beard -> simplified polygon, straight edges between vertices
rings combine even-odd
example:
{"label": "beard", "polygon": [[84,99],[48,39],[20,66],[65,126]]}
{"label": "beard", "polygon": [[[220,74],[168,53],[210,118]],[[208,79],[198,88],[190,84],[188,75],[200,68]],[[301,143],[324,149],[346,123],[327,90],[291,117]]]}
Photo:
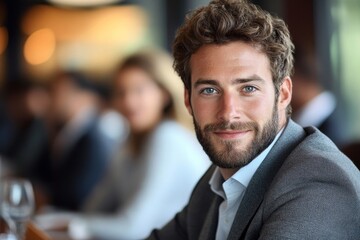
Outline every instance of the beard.
{"label": "beard", "polygon": [[[275,104],[271,118],[264,124],[263,128],[262,130],[257,122],[234,122],[224,121],[213,124],[205,125],[203,131],[200,126],[194,118],[193,119],[197,138],[212,162],[216,165],[222,168],[240,168],[247,165],[249,163],[258,155],[269,146],[274,139],[278,132],[279,125],[278,112]],[[211,132],[215,131],[230,130],[250,130],[254,132],[254,138],[243,151],[236,148],[241,144],[241,140],[224,140],[218,139],[216,142],[212,141],[212,137]],[[219,149],[214,145],[220,146],[220,150],[216,150]]]}

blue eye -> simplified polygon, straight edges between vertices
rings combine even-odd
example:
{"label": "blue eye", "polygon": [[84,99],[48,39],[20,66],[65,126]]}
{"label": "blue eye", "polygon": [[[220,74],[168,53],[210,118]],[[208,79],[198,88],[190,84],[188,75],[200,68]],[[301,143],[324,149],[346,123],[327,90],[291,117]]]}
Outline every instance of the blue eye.
{"label": "blue eye", "polygon": [[213,88],[205,88],[201,90],[201,93],[208,95],[216,94],[217,92],[217,90]]}
{"label": "blue eye", "polygon": [[246,86],[243,88],[244,92],[249,93],[256,91],[256,88],[253,86]]}

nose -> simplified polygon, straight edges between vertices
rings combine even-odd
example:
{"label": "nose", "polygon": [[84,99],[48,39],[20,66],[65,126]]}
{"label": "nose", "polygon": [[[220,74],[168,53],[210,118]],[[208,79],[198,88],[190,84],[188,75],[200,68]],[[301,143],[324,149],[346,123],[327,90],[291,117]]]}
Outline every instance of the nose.
{"label": "nose", "polygon": [[238,98],[237,94],[224,92],[222,96],[220,101],[218,115],[219,120],[225,121],[229,121],[229,122],[240,119],[240,109],[241,107]]}

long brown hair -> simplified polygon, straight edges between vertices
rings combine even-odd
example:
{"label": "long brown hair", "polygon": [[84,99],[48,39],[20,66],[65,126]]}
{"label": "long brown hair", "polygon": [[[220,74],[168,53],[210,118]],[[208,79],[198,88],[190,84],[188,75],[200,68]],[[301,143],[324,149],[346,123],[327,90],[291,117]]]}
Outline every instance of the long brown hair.
{"label": "long brown hair", "polygon": [[183,87],[178,75],[176,73],[172,67],[173,59],[170,54],[162,50],[154,48],[149,49],[143,49],[125,58],[125,60],[120,64],[116,70],[116,72],[120,72],[126,68],[133,67],[139,68],[146,72],[159,87],[168,93],[170,100],[164,109],[164,117],[173,119],[180,123],[186,127],[191,129],[193,128],[190,114],[188,113],[184,104],[183,91]]}

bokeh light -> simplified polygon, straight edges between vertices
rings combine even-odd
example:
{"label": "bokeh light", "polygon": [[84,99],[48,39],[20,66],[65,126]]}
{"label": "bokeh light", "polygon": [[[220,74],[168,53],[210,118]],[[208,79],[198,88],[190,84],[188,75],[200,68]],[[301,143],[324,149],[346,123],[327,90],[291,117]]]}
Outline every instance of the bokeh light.
{"label": "bokeh light", "polygon": [[53,4],[65,6],[80,7],[85,7],[102,5],[111,4],[116,2],[120,2],[120,0],[80,0],[47,0]]}
{"label": "bokeh light", "polygon": [[[46,28],[52,30],[56,40],[56,48],[50,61],[40,66],[35,64],[33,59],[30,67],[36,75],[48,67],[59,69],[75,69],[87,71],[95,74],[108,73],[118,62],[121,57],[147,44],[150,40],[147,36],[148,22],[147,15],[143,9],[134,5],[112,6],[90,9],[60,8],[52,6],[42,5],[37,5],[30,9],[25,15],[23,19],[22,30],[25,35],[31,35],[37,30]],[[38,50],[31,50],[33,55]],[[42,47],[37,44],[34,49]],[[26,61],[30,63],[29,57]],[[45,61],[45,57],[41,61]],[[40,62],[39,58],[36,62]]]}
{"label": "bokeh light", "polygon": [[8,33],[6,28],[4,27],[0,27],[0,55],[3,54],[6,49],[8,41]]}
{"label": "bokeh light", "polygon": [[55,50],[56,45],[56,41],[54,33],[51,29],[47,28],[46,28],[35,31],[31,34],[26,41],[24,47],[24,52],[25,60],[29,63],[33,65],[36,65],[41,64],[49,60],[53,54]]}

